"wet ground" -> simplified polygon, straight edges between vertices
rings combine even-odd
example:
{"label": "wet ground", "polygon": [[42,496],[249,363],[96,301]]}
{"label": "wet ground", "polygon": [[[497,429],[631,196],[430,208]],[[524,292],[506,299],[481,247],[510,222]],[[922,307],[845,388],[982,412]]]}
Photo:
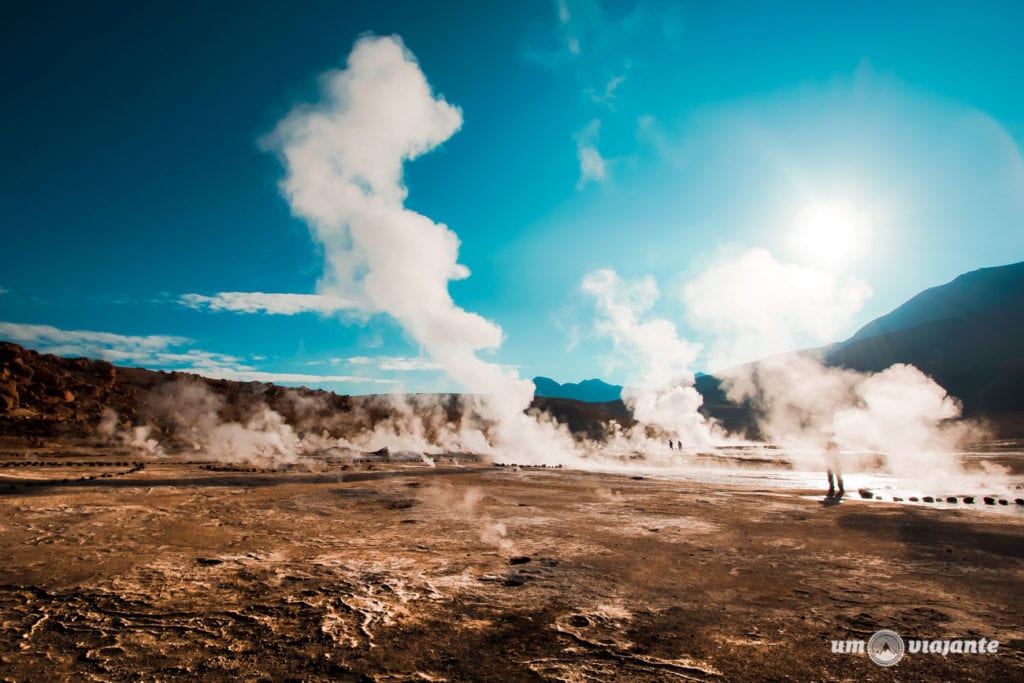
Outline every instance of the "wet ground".
{"label": "wet ground", "polygon": [[[0,680],[450,680],[454,681],[869,680],[1021,680],[1024,664],[1024,518],[1013,504],[913,504],[863,499],[852,489],[840,504],[825,504],[812,475],[769,467],[744,474],[639,474],[489,467],[461,455],[439,460],[433,468],[421,461],[338,463],[273,472],[192,461],[145,460],[100,452],[9,454],[0,466]],[[909,654],[891,670],[878,667],[862,654],[832,654],[830,640],[864,639],[884,627],[910,638],[994,638],[1001,641],[997,655]],[[869,484],[891,499],[900,483],[872,480]]]}

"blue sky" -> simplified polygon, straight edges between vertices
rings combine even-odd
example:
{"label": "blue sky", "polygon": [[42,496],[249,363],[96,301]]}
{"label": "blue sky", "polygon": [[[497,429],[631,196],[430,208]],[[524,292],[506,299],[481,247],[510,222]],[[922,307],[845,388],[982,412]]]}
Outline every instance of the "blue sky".
{"label": "blue sky", "polygon": [[[1024,260],[1024,87],[1024,50],[1018,36],[1024,13],[1020,3],[605,3],[568,1],[507,3],[174,3],[72,3],[10,9],[4,27],[1,225],[5,255],[0,272],[0,336],[48,351],[107,356],[120,362],[318,385],[344,392],[454,389],[412,337],[386,314],[328,310],[282,314],[213,310],[208,299],[220,292],[315,294],[324,269],[323,250],[280,193],[281,161],[260,142],[296,104],[316,100],[318,74],[341,67],[361,34],[399,35],[436,93],[461,109],[463,126],[440,147],[405,165],[406,207],[448,226],[461,239],[460,260],[473,274],[449,286],[455,303],[502,326],[502,348],[484,355],[529,377],[540,373],[566,382],[594,376],[628,382],[629,364],[594,327],[594,303],[579,287],[589,272],[612,267],[623,280],[651,277],[661,292],[650,313],[674,322],[682,336],[704,346],[695,370],[842,338],[917,292],[968,270]],[[847,307],[783,296],[804,308],[822,305],[831,325],[797,325],[788,333],[754,344],[720,343],[737,330],[695,310],[716,296],[744,297],[700,275],[755,248],[769,252],[776,263],[815,270],[857,302]]]}

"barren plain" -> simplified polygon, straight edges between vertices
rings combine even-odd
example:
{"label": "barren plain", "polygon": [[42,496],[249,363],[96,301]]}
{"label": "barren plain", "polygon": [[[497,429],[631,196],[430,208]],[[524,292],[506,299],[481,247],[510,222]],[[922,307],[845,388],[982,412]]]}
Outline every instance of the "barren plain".
{"label": "barren plain", "polygon": [[[428,465],[391,458],[270,471],[173,458],[129,458],[112,450],[41,447],[5,452],[0,475],[0,674],[3,680],[529,681],[784,680],[1021,680],[1024,662],[1024,517],[1016,506],[898,504],[848,497],[839,505],[824,505],[819,492],[542,468],[494,467],[457,454]],[[916,638],[997,638],[997,655],[908,655],[895,668],[880,668],[862,654],[832,654],[831,639],[865,639],[882,627]]]}

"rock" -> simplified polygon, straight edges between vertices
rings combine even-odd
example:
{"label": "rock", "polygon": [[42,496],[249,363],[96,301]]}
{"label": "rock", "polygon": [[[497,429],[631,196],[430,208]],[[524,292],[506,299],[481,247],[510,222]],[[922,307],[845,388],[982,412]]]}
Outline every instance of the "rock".
{"label": "rock", "polygon": [[75,394],[69,390],[65,390],[63,393],[63,398],[66,403],[71,403],[75,401]]}
{"label": "rock", "polygon": [[17,399],[4,395],[0,395],[0,412],[6,412],[16,410],[18,407]]}
{"label": "rock", "polygon": [[21,378],[28,380],[32,378],[34,374],[33,369],[27,366],[22,358],[18,357],[10,361],[8,365],[12,374]]}
{"label": "rock", "polygon": [[33,380],[46,386],[52,389],[61,389],[63,386],[63,377],[58,373],[43,367],[37,366],[34,371]]}
{"label": "rock", "polygon": [[983,500],[986,505],[994,505],[996,500],[992,497],[984,497]]}
{"label": "rock", "polygon": [[857,490],[862,499],[874,499],[874,493],[866,488],[861,488]]}
{"label": "rock", "polygon": [[509,565],[518,565],[525,564],[531,562],[531,558],[526,556],[517,556],[509,559]]}
{"label": "rock", "polygon": [[945,502],[949,503],[954,504],[958,502],[958,499],[955,497],[947,497]]}
{"label": "rock", "polygon": [[923,502],[929,503],[933,503],[935,499],[931,496],[925,496],[922,498]]}
{"label": "rock", "polygon": [[976,499],[972,496],[966,496],[964,497],[963,498],[963,503],[968,504],[974,504]]}
{"label": "rock", "polygon": [[5,382],[0,382],[0,396],[7,396],[13,399],[17,403],[19,399],[19,394],[16,382],[12,380],[9,380]]}
{"label": "rock", "polygon": [[116,380],[116,367],[104,360],[92,360],[90,367],[91,374],[99,380],[111,384]]}

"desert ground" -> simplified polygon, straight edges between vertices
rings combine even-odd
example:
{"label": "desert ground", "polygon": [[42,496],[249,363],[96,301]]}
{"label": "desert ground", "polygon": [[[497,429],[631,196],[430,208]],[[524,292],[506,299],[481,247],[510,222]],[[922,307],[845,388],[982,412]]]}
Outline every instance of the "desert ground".
{"label": "desert ground", "polygon": [[[1024,680],[1024,507],[1015,504],[929,505],[863,499],[851,491],[840,504],[825,504],[820,491],[614,473],[494,466],[457,453],[433,463],[385,456],[268,471],[174,457],[138,458],[109,449],[41,447],[5,450],[0,463],[0,680],[479,681]],[[831,639],[865,639],[883,627],[913,638],[998,638],[996,655],[909,654],[893,668],[878,667],[864,654],[832,654]]]}

